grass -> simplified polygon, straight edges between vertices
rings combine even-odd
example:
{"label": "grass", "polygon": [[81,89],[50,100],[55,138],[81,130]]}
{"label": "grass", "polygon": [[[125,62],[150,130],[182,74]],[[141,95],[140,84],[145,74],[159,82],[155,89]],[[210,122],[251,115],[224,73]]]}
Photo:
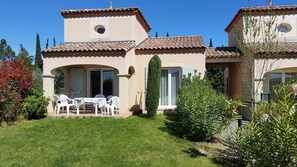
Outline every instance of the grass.
{"label": "grass", "polygon": [[16,125],[3,128],[0,128],[0,166],[90,166],[186,166],[203,166],[207,167],[218,166],[211,158],[199,152],[199,144],[174,137],[163,131],[165,116],[159,116],[152,120],[146,118],[133,116],[126,119],[96,118],[62,118],[58,119],[48,118],[36,121],[29,121],[20,123]]}

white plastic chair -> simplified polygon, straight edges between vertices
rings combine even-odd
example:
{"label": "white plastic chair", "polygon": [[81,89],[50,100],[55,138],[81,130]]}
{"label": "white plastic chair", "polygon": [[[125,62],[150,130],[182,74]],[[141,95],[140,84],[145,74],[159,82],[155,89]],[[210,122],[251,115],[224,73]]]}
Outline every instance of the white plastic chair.
{"label": "white plastic chair", "polygon": [[75,106],[74,101],[73,99],[69,99],[66,95],[62,95],[58,96],[59,95],[53,95],[53,97],[55,101],[56,104],[54,105],[56,105],[55,108],[56,113],[59,114],[61,107],[63,111],[65,106],[67,109],[67,114],[69,114],[69,110],[70,106]]}
{"label": "white plastic chair", "polygon": [[110,95],[108,96],[107,97],[107,101],[109,101],[111,97],[112,97],[114,96]]}
{"label": "white plastic chair", "polygon": [[[105,96],[102,94],[98,94],[94,96],[96,97],[94,98],[98,98],[101,99],[98,103],[94,104],[95,110],[96,115],[97,115],[98,109],[99,107],[101,112],[105,111],[105,102],[106,104]],[[105,100],[102,100],[103,99]]]}
{"label": "white plastic chair", "polygon": [[95,98],[104,98],[106,97],[102,94],[99,94],[95,95]]}
{"label": "white plastic chair", "polygon": [[108,114],[110,110],[112,116],[114,116],[115,110],[119,109],[119,97],[115,96],[113,96],[110,98],[111,99],[107,101],[106,106],[107,112]]}
{"label": "white plastic chair", "polygon": [[95,112],[96,116],[98,113],[98,109],[99,107],[101,112],[104,111],[105,111],[106,101],[106,99],[104,98],[98,98],[98,102],[97,102],[94,104],[95,108]]}

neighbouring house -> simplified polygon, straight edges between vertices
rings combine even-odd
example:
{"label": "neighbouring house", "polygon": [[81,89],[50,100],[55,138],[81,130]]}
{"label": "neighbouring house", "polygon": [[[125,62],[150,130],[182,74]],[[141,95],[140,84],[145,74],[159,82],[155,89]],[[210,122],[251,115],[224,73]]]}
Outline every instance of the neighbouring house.
{"label": "neighbouring house", "polygon": [[[262,100],[268,100],[273,98],[273,94],[272,89],[274,85],[291,81],[297,77],[297,6],[273,6],[270,4],[269,6],[241,8],[234,17],[225,30],[228,34],[229,45],[228,49],[234,50],[235,47],[238,50],[242,50],[242,52],[234,51],[233,53],[227,61],[230,66],[230,60],[234,61],[232,57],[235,53],[243,55],[238,60],[237,70],[229,68],[229,75],[228,77],[230,82],[236,81],[238,85],[234,87],[229,87],[229,93],[237,89],[236,93],[241,92],[239,93],[248,104],[253,107],[253,103]],[[219,61],[223,60],[225,53],[217,56]],[[251,112],[245,112],[244,115],[247,118],[251,118]],[[206,61],[208,67],[209,62],[209,58],[213,56],[207,56]],[[237,79],[232,76],[235,71],[236,75]]]}
{"label": "neighbouring house", "polygon": [[[159,111],[175,108],[176,98],[182,75],[189,73],[193,74],[195,70],[203,76],[206,68],[224,68],[225,94],[231,97],[238,95],[243,96],[245,102],[249,103],[270,98],[273,85],[292,80],[297,75],[297,6],[271,6],[242,8],[238,11],[225,30],[228,34],[229,47],[206,48],[202,36],[190,36],[151,38],[147,35],[151,28],[138,8],[83,9],[61,11],[64,18],[64,39],[65,43],[43,51],[44,59],[44,84],[45,96],[51,97],[54,93],[54,81],[53,70],[60,69],[64,72],[64,81],[65,93],[71,97],[91,97],[99,93],[106,95],[116,95],[120,97],[120,115],[130,115],[132,110],[145,110],[146,72],[150,58],[154,55],[158,55],[162,62],[162,72]],[[256,18],[261,21],[270,19],[273,15],[275,29],[271,30],[276,34],[277,49],[266,48],[267,41],[261,32],[255,37],[246,32],[248,18]],[[257,48],[256,52],[247,52],[242,50],[242,44],[246,44],[246,48]],[[52,102],[48,108],[48,112],[53,113]],[[250,113],[246,112],[244,116],[250,118]]]}
{"label": "neighbouring house", "polygon": [[[64,18],[64,43],[60,45],[45,50],[42,53],[44,57],[43,64],[43,79],[44,95],[48,97],[52,97],[54,93],[54,81],[53,70],[58,69],[62,70],[64,74],[64,86],[65,94],[72,98],[79,97],[94,97],[96,94],[113,95],[119,96],[120,100],[119,109],[119,115],[130,115],[132,110],[145,110],[145,102],[146,80],[148,63],[153,55],[158,55],[162,62],[162,67],[160,101],[159,111],[174,109],[178,90],[180,86],[182,74],[194,73],[194,69],[203,76],[205,68],[205,57],[204,53],[206,48],[203,40],[201,36],[191,36],[156,38],[151,38],[147,35],[151,28],[138,8],[110,8],[108,9],[90,9],[68,10],[60,12]],[[48,107],[48,113],[54,113],[52,100]]]}

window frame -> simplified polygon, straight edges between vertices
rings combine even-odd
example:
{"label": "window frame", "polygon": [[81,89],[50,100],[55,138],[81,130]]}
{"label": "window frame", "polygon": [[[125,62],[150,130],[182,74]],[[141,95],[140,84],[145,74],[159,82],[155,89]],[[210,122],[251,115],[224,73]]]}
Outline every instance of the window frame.
{"label": "window frame", "polygon": [[[172,104],[171,99],[172,101],[171,96],[171,81],[172,83],[171,77],[173,70],[178,70],[179,74],[179,79],[178,88],[182,87],[181,86],[182,72],[182,68],[178,67],[169,67],[163,68],[162,66],[161,70],[168,70],[167,82],[168,84],[168,105],[161,105],[161,95],[159,98],[159,105],[158,109],[172,109],[176,108],[176,105],[172,105],[171,102]],[[160,86],[160,90],[161,92],[161,88]]]}

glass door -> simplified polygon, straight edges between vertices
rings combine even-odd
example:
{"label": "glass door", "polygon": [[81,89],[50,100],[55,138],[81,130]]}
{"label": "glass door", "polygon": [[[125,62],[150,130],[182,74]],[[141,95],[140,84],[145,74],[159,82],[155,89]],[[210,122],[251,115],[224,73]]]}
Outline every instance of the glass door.
{"label": "glass door", "polygon": [[95,95],[100,94],[101,94],[101,71],[99,70],[94,70],[90,71],[90,93],[91,97],[95,97]]}
{"label": "glass door", "polygon": [[103,70],[103,93],[105,96],[106,97],[110,95],[113,95],[113,70]]}

